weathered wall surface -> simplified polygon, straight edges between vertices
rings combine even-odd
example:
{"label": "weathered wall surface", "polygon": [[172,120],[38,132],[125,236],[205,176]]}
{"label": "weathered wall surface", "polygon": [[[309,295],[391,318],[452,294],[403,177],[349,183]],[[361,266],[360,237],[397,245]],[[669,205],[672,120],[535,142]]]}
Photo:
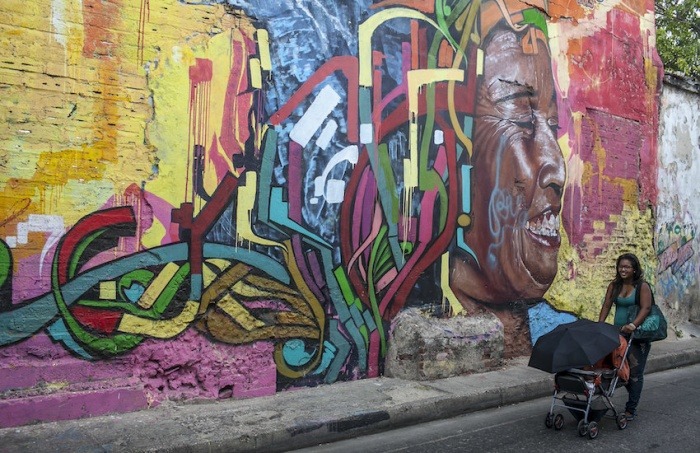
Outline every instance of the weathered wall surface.
{"label": "weathered wall surface", "polygon": [[698,216],[700,212],[700,190],[697,183],[700,167],[700,84],[671,75],[665,78],[660,107],[659,144],[659,192],[655,238],[659,262],[656,293],[673,310],[668,310],[674,318],[678,335],[687,334],[686,330],[694,328],[687,321],[700,322],[700,289],[698,285],[698,270],[700,266],[698,252]]}
{"label": "weathered wall surface", "polygon": [[[654,48],[653,1],[540,2],[447,0],[343,1],[240,0],[183,2],[175,0],[11,0],[0,3],[0,390],[0,426],[140,409],[171,399],[251,397],[302,386],[382,375],[393,321],[408,307],[426,308],[437,319],[462,315],[490,321],[465,342],[495,357],[528,354],[532,341],[555,324],[580,316],[595,318],[619,252],[635,251],[651,276],[657,268],[653,207],[658,203],[657,123],[661,68]],[[493,351],[479,342],[480,336],[503,339],[503,351]],[[686,224],[691,218],[675,209],[667,221]]]}

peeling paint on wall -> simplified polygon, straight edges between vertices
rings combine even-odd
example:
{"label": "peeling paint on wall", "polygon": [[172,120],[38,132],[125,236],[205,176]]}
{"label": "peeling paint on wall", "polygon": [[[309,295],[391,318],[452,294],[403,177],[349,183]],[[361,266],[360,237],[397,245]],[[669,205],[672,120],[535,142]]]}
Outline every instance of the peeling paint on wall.
{"label": "peeling paint on wall", "polygon": [[[656,209],[657,221],[655,232],[655,248],[660,263],[655,271],[658,283],[656,289],[660,297],[670,309],[670,314],[675,322],[681,324],[689,320],[698,322],[699,299],[698,276],[698,240],[697,236],[698,222],[697,216],[698,210],[696,175],[698,171],[697,155],[700,150],[700,96],[697,90],[672,78],[665,84],[662,97],[659,142],[659,201]],[[682,326],[676,329],[682,333]]]}

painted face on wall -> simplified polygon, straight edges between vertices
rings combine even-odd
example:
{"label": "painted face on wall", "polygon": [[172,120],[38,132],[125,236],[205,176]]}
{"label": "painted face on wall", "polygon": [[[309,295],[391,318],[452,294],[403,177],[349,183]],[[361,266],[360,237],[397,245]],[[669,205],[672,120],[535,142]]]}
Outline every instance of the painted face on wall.
{"label": "painted face on wall", "polygon": [[455,291],[472,301],[496,304],[517,300],[540,298],[546,291],[557,273],[557,255],[560,244],[559,228],[562,191],[565,181],[565,165],[556,135],[558,114],[549,51],[545,41],[536,39],[536,31],[515,32],[508,28],[490,33],[484,48],[484,73],[478,87],[474,128],[474,145],[472,159],[472,226],[465,235],[465,241],[477,257],[466,256],[455,260]]}

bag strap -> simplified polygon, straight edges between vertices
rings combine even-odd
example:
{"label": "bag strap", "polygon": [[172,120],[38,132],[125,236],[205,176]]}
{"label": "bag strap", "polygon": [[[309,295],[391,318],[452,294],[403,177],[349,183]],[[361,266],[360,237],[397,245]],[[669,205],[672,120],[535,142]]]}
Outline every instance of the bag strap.
{"label": "bag strap", "polygon": [[[640,307],[641,289],[642,285],[647,282],[641,281],[637,284],[635,291],[635,304]],[[650,285],[649,286],[651,297],[651,305],[655,305],[655,300],[654,296],[653,291]]]}

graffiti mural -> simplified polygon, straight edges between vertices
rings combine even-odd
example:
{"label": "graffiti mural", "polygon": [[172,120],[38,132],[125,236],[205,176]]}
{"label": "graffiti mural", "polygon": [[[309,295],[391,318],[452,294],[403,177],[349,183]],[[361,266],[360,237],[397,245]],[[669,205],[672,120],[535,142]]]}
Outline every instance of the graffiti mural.
{"label": "graffiti mural", "polygon": [[[575,306],[546,299],[546,294],[574,261],[559,258],[593,233],[607,206],[586,217],[585,232],[564,205],[567,189],[579,204],[592,183],[566,171],[571,162],[604,162],[577,152],[583,108],[566,99],[560,44],[552,45],[551,16],[592,17],[595,5],[573,5],[566,11],[550,10],[548,3],[511,0],[396,0],[345,2],[250,1],[142,2],[137,15],[120,11],[121,2],[53,2],[53,26],[69,60],[73,52],[96,63],[91,68],[113,97],[101,92],[89,114],[73,103],[71,115],[95,115],[90,143],[51,153],[34,143],[36,171],[16,169],[4,182],[0,252],[0,341],[5,351],[44,336],[82,362],[140,361],[142,351],[201,337],[235,355],[252,346],[269,355],[274,367],[273,383],[258,394],[300,386],[382,375],[391,321],[407,306],[431,306],[441,316],[467,316],[487,311],[496,314],[504,326],[507,357],[527,354],[533,340],[550,324],[573,319]],[[166,39],[148,31],[163,25],[167,3],[181,15],[201,14],[198,26],[214,32],[180,36]],[[136,42],[125,47],[120,29],[133,29]],[[222,380],[214,395],[230,396],[231,380]],[[259,364],[237,366],[235,373],[254,375]],[[180,351],[190,368],[206,344],[197,352]],[[639,176],[636,168],[617,173],[629,183]],[[184,364],[151,373],[178,375]],[[70,185],[72,206],[57,187]],[[81,15],[82,30],[64,16]],[[641,202],[628,198],[616,211]],[[638,101],[651,105],[655,86],[650,87],[651,96]],[[122,103],[134,102],[131,117]],[[4,162],[16,166],[17,156]],[[605,182],[619,187],[620,179]]]}
{"label": "graffiti mural", "polygon": [[694,287],[697,273],[695,262],[695,254],[694,245],[696,238],[696,226],[693,222],[685,223],[677,221],[663,224],[659,226],[655,234],[658,257],[658,266],[655,271],[659,275],[657,290],[674,309],[680,309],[679,302],[683,298],[678,296],[684,291]]}
{"label": "graffiti mural", "polygon": [[694,251],[692,243],[696,235],[695,224],[680,224],[676,223],[666,225],[657,232],[657,247],[660,253],[658,273],[670,269],[672,274],[676,274],[681,267],[694,255]]}

